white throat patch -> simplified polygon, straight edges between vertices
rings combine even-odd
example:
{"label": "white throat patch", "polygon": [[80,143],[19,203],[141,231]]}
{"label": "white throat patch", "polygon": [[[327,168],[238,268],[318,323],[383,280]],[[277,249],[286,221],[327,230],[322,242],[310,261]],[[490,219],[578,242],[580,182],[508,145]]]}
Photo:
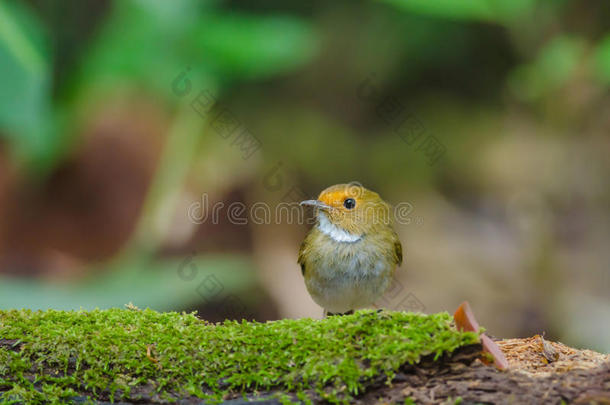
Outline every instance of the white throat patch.
{"label": "white throat patch", "polygon": [[361,235],[353,234],[331,223],[327,216],[323,213],[321,211],[318,215],[318,227],[320,231],[328,236],[335,241],[340,242],[346,242],[351,243],[359,241],[361,239]]}

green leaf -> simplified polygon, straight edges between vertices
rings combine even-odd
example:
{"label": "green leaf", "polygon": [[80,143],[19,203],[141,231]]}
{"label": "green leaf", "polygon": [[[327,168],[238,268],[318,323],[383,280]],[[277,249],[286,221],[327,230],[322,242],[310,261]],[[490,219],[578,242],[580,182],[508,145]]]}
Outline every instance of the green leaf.
{"label": "green leaf", "polygon": [[202,62],[210,65],[219,73],[235,77],[244,77],[248,78],[266,76],[291,69],[300,65],[309,60],[314,53],[316,41],[312,31],[308,24],[295,18],[286,16],[255,16],[243,14],[220,14],[206,17],[198,26],[194,34],[196,38],[196,48],[202,51]]}
{"label": "green leaf", "polygon": [[175,98],[171,92],[171,84],[173,79],[189,65],[190,69],[189,78],[197,88],[216,88],[215,81],[203,65],[194,64],[198,55],[192,48],[192,31],[205,11],[205,4],[186,0],[172,2],[172,7],[168,10],[166,3],[157,1],[150,2],[132,1],[114,2],[111,10],[83,58],[83,63],[79,68],[72,88],[76,90],[76,105],[79,99],[89,101],[96,98],[103,97],[105,93],[130,89],[153,91],[171,100]]}
{"label": "green leaf", "polygon": [[253,78],[282,72],[300,65],[312,56],[315,40],[310,26],[297,18],[285,16],[261,16],[219,13],[192,1],[178,1],[171,4],[180,10],[167,13],[164,6],[157,4],[151,8],[146,2],[130,1],[116,4],[85,60],[76,88],[112,89],[125,84],[135,85],[140,84],[172,99],[171,82],[180,72],[189,67],[189,79],[197,89],[217,87],[217,82],[246,78]]}
{"label": "green leaf", "polygon": [[597,76],[606,86],[610,86],[610,34],[607,34],[603,39],[597,46],[594,55],[595,72]]}
{"label": "green leaf", "polygon": [[0,2],[0,73],[0,129],[8,138],[20,158],[30,161],[41,158],[49,149],[51,129],[49,125],[50,111],[50,86],[51,80],[49,55],[44,46],[45,36],[39,23],[23,4],[16,2]]}
{"label": "green leaf", "polygon": [[[130,302],[141,308],[149,307],[161,311],[181,309],[212,298],[205,294],[212,294],[210,279],[212,276],[218,291],[226,295],[252,286],[254,270],[251,263],[241,257],[213,256],[204,257],[154,262],[147,260],[124,259],[104,270],[92,271],[93,277],[77,282],[50,284],[31,280],[0,277],[0,308],[55,309],[66,310],[122,307]],[[208,283],[201,287],[205,279]]]}
{"label": "green leaf", "polygon": [[511,75],[509,79],[509,84],[516,95],[523,99],[529,100],[536,99],[549,93],[563,86],[572,76],[584,55],[585,47],[585,43],[583,39],[577,37],[567,36],[558,36],[552,40],[546,46],[542,48],[537,57],[533,62],[518,67]]}
{"label": "green leaf", "polygon": [[433,1],[425,0],[383,0],[405,10],[417,13],[438,17],[454,19],[473,20],[496,22],[503,22],[515,19],[533,8],[534,4],[534,0],[498,0],[494,1],[484,0],[437,0]]}

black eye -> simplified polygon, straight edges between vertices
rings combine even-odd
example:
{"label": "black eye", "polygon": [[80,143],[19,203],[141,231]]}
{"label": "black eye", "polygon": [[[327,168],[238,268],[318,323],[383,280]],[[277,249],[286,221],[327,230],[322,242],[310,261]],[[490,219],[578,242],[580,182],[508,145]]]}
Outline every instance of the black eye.
{"label": "black eye", "polygon": [[356,201],[352,198],[348,198],[346,199],[345,199],[343,204],[345,208],[350,209],[354,208],[356,204]]}

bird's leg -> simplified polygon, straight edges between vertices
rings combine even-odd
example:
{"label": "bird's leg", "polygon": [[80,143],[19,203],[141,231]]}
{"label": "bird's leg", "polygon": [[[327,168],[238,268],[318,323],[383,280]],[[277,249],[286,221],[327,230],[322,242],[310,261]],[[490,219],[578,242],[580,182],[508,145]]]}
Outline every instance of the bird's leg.
{"label": "bird's leg", "polygon": [[326,310],[324,310],[324,317],[339,315],[349,315],[353,314],[354,311],[352,310],[346,311],[348,312],[340,313],[332,313]]}

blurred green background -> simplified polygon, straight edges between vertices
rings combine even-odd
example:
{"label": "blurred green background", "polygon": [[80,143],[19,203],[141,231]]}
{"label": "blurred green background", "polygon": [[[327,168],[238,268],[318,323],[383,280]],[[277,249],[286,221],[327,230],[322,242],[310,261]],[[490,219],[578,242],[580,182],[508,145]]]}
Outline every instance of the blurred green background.
{"label": "blurred green background", "polygon": [[[547,338],[608,352],[610,346],[610,5],[607,1],[460,0],[409,0],[313,2],[258,1],[4,1],[0,3],[0,308],[107,308],[132,304],[162,310],[197,310],[206,319],[245,318],[320,317],[322,312],[307,295],[295,257],[308,226],[281,221],[231,221],[226,210],[232,203],[276,205],[315,197],[325,186],[357,180],[395,205],[409,204],[408,219],[397,225],[406,256],[395,285],[379,306],[428,312],[453,311],[463,299],[470,301],[479,320],[493,336],[513,337],[545,332]],[[422,141],[433,140],[442,153],[434,163]],[[207,214],[224,203],[217,218]]]}

